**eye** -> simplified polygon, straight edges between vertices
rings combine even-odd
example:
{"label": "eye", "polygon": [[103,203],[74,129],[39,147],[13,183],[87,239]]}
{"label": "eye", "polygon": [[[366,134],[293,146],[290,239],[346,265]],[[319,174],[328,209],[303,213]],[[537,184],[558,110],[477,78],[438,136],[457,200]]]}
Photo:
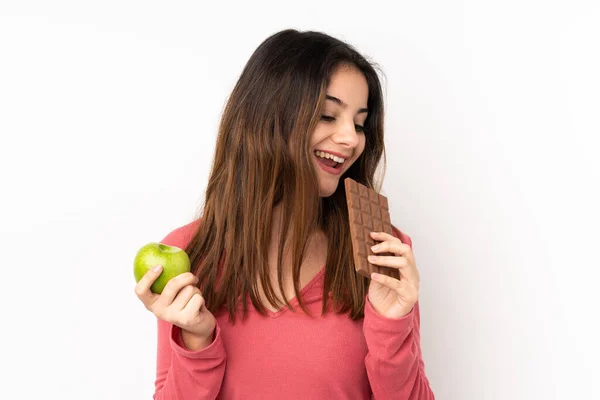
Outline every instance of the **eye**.
{"label": "eye", "polygon": [[[330,116],[322,115],[321,118],[321,120],[328,122],[334,121],[335,119],[335,118]],[[357,124],[355,124],[355,129],[359,132],[364,133],[365,131],[365,127]]]}

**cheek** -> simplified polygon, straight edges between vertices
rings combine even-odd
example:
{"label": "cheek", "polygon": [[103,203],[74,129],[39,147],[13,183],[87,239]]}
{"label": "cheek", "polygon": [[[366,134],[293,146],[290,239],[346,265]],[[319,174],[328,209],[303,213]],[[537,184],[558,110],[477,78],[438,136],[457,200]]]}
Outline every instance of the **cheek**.
{"label": "cheek", "polygon": [[346,168],[347,169],[348,168],[355,163],[362,154],[364,152],[365,144],[365,140],[364,136],[363,136],[356,149],[351,162]]}
{"label": "cheek", "polygon": [[326,133],[324,133],[321,124],[318,124],[314,131],[313,132],[310,137],[309,144],[309,145],[311,149],[321,142],[324,138],[325,135],[326,137]]}
{"label": "cheek", "polygon": [[364,135],[361,135],[359,144],[357,148],[357,154],[356,158],[360,157],[364,151],[366,142],[366,140]]}

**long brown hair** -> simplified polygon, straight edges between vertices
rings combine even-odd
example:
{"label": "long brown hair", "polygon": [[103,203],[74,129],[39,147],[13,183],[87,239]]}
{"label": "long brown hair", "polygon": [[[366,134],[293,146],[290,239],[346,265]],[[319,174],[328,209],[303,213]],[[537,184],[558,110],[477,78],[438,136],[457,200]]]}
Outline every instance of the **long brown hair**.
{"label": "long brown hair", "polygon": [[[248,293],[255,308],[263,315],[267,313],[260,301],[257,273],[267,299],[273,304],[281,305],[268,278],[268,254],[274,205],[281,205],[281,235],[278,247],[278,281],[280,293],[284,293],[282,275],[282,255],[287,239],[291,246],[294,290],[303,311],[308,312],[299,294],[300,267],[311,235],[320,228],[329,241],[325,271],[322,313],[326,312],[329,292],[336,313],[347,313],[354,320],[362,317],[369,280],[355,272],[349,233],[348,214],[343,181],[347,176],[379,192],[381,183],[374,183],[376,169],[383,155],[385,167],[383,94],[375,66],[350,45],[321,32],[288,29],[274,34],[262,42],[249,59],[225,106],[219,126],[215,154],[202,208],[198,211],[199,223],[196,231],[186,248],[208,309],[214,313],[226,302],[231,322],[235,322],[237,304],[241,299],[246,316]],[[365,122],[365,147],[362,154],[341,178],[336,192],[329,197],[320,198],[317,174],[311,161],[310,136],[319,121],[324,106],[326,89],[334,70],[344,66],[353,66],[363,73],[368,85],[368,116]],[[292,307],[285,298],[285,306]]]}

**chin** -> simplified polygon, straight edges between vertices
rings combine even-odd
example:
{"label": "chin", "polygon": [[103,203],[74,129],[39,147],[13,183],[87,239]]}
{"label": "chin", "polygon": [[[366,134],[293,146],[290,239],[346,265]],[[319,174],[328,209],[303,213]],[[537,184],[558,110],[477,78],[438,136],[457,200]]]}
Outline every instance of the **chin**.
{"label": "chin", "polygon": [[319,197],[325,198],[328,197],[332,196],[336,191],[337,190],[337,186],[335,187],[331,187],[331,185],[327,185],[327,187],[321,186],[319,188]]}
{"label": "chin", "polygon": [[347,170],[343,170],[338,176],[329,175],[318,169],[319,167],[315,164],[315,170],[316,168],[319,184],[319,197],[324,198],[332,196],[337,190],[341,180]]}

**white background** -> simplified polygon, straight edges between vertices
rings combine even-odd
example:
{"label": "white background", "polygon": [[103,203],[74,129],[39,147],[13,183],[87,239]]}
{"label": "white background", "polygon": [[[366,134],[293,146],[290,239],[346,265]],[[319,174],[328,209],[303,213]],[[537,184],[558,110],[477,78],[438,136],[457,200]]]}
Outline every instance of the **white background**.
{"label": "white background", "polygon": [[135,297],[132,260],[139,247],[190,221],[204,194],[221,110],[247,59],[264,38],[284,28],[321,30],[346,41],[379,63],[385,71],[387,168],[383,193],[390,198],[393,223],[411,236],[421,277],[422,345],[427,374],[438,399],[599,399],[598,263],[599,191],[600,7],[596,1],[510,1],[328,2],[320,1],[219,3],[113,0],[100,2],[62,1],[1,1],[0,6],[0,226],[2,283],[1,288],[0,397],[4,399],[150,399],[154,389],[156,321]]}

